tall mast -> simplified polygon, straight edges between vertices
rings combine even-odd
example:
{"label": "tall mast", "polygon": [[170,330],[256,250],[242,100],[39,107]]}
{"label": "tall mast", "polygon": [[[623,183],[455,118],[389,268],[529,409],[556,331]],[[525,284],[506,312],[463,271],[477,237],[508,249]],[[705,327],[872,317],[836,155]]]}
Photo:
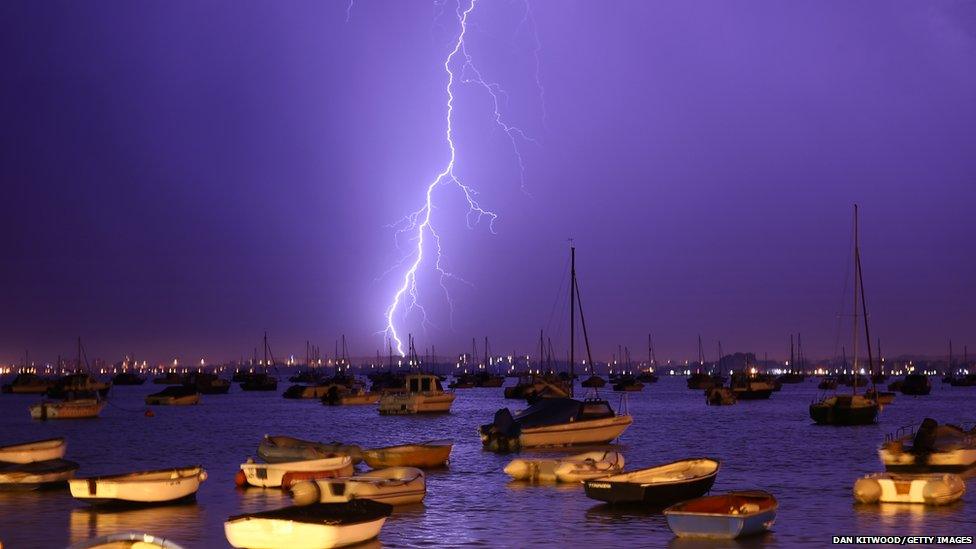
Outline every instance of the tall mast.
{"label": "tall mast", "polygon": [[948,366],[948,374],[952,375],[953,370],[952,367],[952,360],[953,356],[952,341],[953,340],[949,339],[949,354],[947,368]]}
{"label": "tall mast", "polygon": [[852,394],[856,394],[857,384],[858,337],[858,314],[859,279],[857,270],[858,266],[858,207],[855,203],[854,208],[853,236],[854,242],[853,256],[854,270],[853,296],[852,307],[853,315],[852,330],[853,344],[852,373],[853,377],[852,390]]}
{"label": "tall mast", "polygon": [[573,385],[575,357],[574,347],[575,343],[575,305],[576,283],[575,258],[575,246],[571,239],[571,281],[569,290],[570,292],[570,351],[569,363],[570,373],[570,396],[573,397]]}
{"label": "tall mast", "polygon": [[268,364],[268,349],[267,336],[267,332],[265,331],[263,339],[264,355],[264,362],[265,370],[267,370]]}
{"label": "tall mast", "polygon": [[794,337],[792,333],[791,336],[791,342],[790,361],[791,369],[796,369],[796,366],[794,350]]}
{"label": "tall mast", "polygon": [[[861,299],[862,313],[864,324],[867,351],[868,355],[868,367],[869,371],[873,372],[873,357],[869,326],[869,321],[866,303],[866,296],[863,281],[863,271],[860,256],[859,245],[856,250],[857,273]],[[855,389],[856,387],[856,376],[855,378]]]}
{"label": "tall mast", "polygon": [[699,373],[703,367],[704,363],[704,355],[701,337],[700,333],[698,336],[698,347],[699,361],[698,359],[699,365]]}
{"label": "tall mast", "polygon": [[484,362],[485,372],[488,373],[489,371],[489,359],[488,342],[488,338],[489,337],[485,336],[484,347],[484,356],[485,354]]}
{"label": "tall mast", "polygon": [[[540,329],[539,349],[540,353],[539,357],[538,370],[541,372],[545,358],[544,356],[545,354],[544,343],[543,330]],[[531,366],[529,369],[531,370]]]}

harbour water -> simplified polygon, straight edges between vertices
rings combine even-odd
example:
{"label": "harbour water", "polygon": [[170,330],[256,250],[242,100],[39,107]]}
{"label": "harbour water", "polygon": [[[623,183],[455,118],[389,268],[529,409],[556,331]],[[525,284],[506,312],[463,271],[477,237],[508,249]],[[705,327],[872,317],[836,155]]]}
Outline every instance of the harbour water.
{"label": "harbour water", "polygon": [[[235,488],[233,478],[243,460],[254,455],[263,434],[284,434],[311,440],[357,443],[366,447],[449,438],[455,443],[449,468],[428,472],[428,493],[425,504],[396,509],[374,546],[407,547],[456,546],[515,547],[537,546],[700,547],[818,547],[830,544],[833,535],[976,536],[976,479],[968,482],[969,491],[961,502],[942,508],[903,505],[855,506],[851,489],[857,476],[882,470],[876,451],[885,434],[928,417],[955,423],[976,421],[976,388],[952,388],[933,378],[932,395],[921,397],[900,396],[880,414],[878,424],[859,427],[814,426],[806,408],[818,393],[814,377],[798,385],[785,385],[767,401],[741,401],[735,406],[708,407],[701,392],[686,389],[684,377],[665,377],[638,393],[627,394],[627,405],[636,420],[618,443],[630,469],[690,457],[717,457],[722,465],[713,491],[760,488],[775,494],[781,506],[772,532],[746,542],[691,542],[674,539],[662,515],[631,509],[609,508],[585,497],[581,485],[524,485],[511,482],[501,469],[512,457],[483,452],[476,430],[500,407],[524,408],[524,402],[504,399],[500,388],[459,390],[451,414],[432,416],[379,416],[374,406],[328,407],[316,401],[288,401],[279,394],[289,384],[281,383],[277,393],[243,393],[236,384],[228,395],[205,395],[198,406],[155,408],[155,417],[145,417],[144,395],[161,390],[158,385],[112,387],[109,405],[97,420],[31,421],[26,408],[39,396],[0,395],[0,444],[62,436],[69,442],[66,458],[81,463],[78,477],[195,464],[203,465],[209,475],[193,504],[131,510],[96,510],[73,500],[66,490],[34,492],[0,492],[0,539],[5,549],[60,547],[88,538],[123,531],[143,531],[168,538],[186,547],[228,547],[222,527],[227,516],[289,505],[290,501],[280,490]],[[605,391],[615,409],[621,407],[620,394]]]}

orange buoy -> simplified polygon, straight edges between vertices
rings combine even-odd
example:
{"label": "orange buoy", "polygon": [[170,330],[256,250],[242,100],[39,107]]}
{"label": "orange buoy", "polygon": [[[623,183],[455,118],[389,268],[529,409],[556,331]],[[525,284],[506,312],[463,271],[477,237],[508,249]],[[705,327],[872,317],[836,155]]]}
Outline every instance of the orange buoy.
{"label": "orange buoy", "polygon": [[239,470],[234,477],[235,485],[239,487],[243,487],[247,485],[246,475],[243,470]]}
{"label": "orange buoy", "polygon": [[153,410],[147,408],[144,415],[147,417],[154,417],[155,415],[155,413],[153,411]]}

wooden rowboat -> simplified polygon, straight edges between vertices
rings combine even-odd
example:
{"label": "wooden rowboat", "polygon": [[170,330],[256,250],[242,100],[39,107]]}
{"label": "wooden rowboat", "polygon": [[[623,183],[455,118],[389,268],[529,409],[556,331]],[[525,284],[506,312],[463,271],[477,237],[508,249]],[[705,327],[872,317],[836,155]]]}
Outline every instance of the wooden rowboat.
{"label": "wooden rowboat", "polygon": [[5,446],[0,446],[0,462],[25,464],[63,458],[66,450],[66,443],[64,438],[54,438],[31,442]]}
{"label": "wooden rowboat", "polygon": [[[347,456],[336,456],[327,458],[311,460],[267,464],[254,462],[250,459],[241,466],[247,484],[260,487],[283,487],[285,479],[293,482],[321,478],[332,478],[350,476],[353,472],[353,466],[351,458]],[[288,479],[284,478],[289,475]]]}
{"label": "wooden rowboat", "polygon": [[298,461],[314,459],[320,459],[337,455],[347,455],[352,459],[354,465],[362,462],[362,449],[357,445],[348,445],[337,442],[327,443],[308,441],[286,436],[277,436],[265,435],[258,447],[257,453],[260,458],[269,463],[276,463]]}
{"label": "wooden rowboat", "polygon": [[584,485],[587,497],[611,503],[640,503],[655,508],[663,508],[678,502],[700,497],[709,491],[715,480],[720,466],[719,460],[705,458],[683,460],[627,473],[609,476],[585,481]]}
{"label": "wooden rowboat", "polygon": [[601,477],[620,472],[624,466],[624,457],[616,451],[595,451],[566,457],[539,459],[528,459],[520,458],[513,460],[505,467],[504,472],[516,480],[547,482],[561,481],[566,482],[578,482],[591,478]]}
{"label": "wooden rowboat", "polygon": [[0,490],[32,490],[50,485],[62,484],[73,476],[79,466],[76,462],[60,459],[55,459],[46,461],[21,464],[9,464],[0,466]]}
{"label": "wooden rowboat", "polygon": [[195,495],[201,483],[207,478],[206,472],[199,466],[129,473],[117,475],[72,479],[68,481],[72,497],[93,504],[121,503],[126,504],[163,504],[192,499]]}
{"label": "wooden rowboat", "polygon": [[698,537],[718,539],[733,539],[763,533],[771,527],[775,520],[778,503],[772,495],[763,491],[739,491],[721,495],[703,497],[679,503],[664,510],[670,529],[679,537]]}
{"label": "wooden rowboat", "polygon": [[429,468],[445,466],[448,462],[453,445],[453,440],[440,440],[421,443],[386,447],[364,450],[363,457],[367,464],[373,469],[392,467],[406,467]]}
{"label": "wooden rowboat", "polygon": [[30,406],[29,409],[32,419],[39,419],[43,420],[52,419],[76,419],[93,418],[97,417],[105,406],[105,402],[97,399],[77,399],[66,401],[43,401],[37,404]]}
{"label": "wooden rowboat", "polygon": [[358,499],[367,499],[393,505],[409,504],[422,502],[426,494],[425,474],[420,469],[409,467],[394,467],[371,471],[365,474],[346,478],[328,479],[297,483],[291,487],[290,492],[296,505],[307,505],[317,503],[335,503],[346,502]]}
{"label": "wooden rowboat", "polygon": [[233,516],[225,522],[225,534],[229,543],[234,547],[254,549],[319,549],[339,547],[360,543],[377,537],[392,509],[390,505],[368,500],[356,500],[346,503],[321,503],[305,506],[294,506],[270,511]]}

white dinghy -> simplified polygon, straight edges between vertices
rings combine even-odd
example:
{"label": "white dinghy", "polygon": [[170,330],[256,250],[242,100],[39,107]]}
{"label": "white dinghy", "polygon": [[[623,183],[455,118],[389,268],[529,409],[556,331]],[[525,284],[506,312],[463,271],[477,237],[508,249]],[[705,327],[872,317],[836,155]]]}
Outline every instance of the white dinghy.
{"label": "white dinghy", "polygon": [[66,448],[66,443],[64,438],[54,438],[31,442],[5,446],[0,446],[0,462],[24,464],[64,458]]}
{"label": "white dinghy", "polygon": [[365,474],[344,478],[299,482],[291,487],[291,495],[296,505],[307,505],[315,503],[336,503],[362,499],[367,499],[393,505],[401,505],[422,502],[426,494],[425,474],[420,469],[409,467],[393,467],[371,471]]}
{"label": "white dinghy", "polygon": [[356,500],[348,503],[321,503],[305,506],[293,506],[271,511],[232,516],[225,523],[225,535],[231,545],[238,548],[259,549],[324,549],[358,544],[377,537],[392,509],[390,505],[368,500]]}
{"label": "white dinghy", "polygon": [[324,478],[331,478],[352,476],[353,470],[352,458],[347,456],[337,456],[327,458],[310,460],[276,463],[256,463],[251,460],[241,465],[247,484],[259,487],[288,487],[294,482]]}
{"label": "white dinghy", "polygon": [[69,479],[73,477],[74,473],[79,467],[78,463],[62,459],[55,459],[22,464],[6,464],[0,465],[0,490],[32,490],[47,486],[62,485]]}
{"label": "white dinghy", "polygon": [[201,482],[205,481],[207,477],[205,470],[199,466],[138,472],[116,475],[73,479],[69,480],[69,487],[73,497],[93,504],[163,504],[192,499],[198,490]]}
{"label": "white dinghy", "polygon": [[966,491],[966,485],[960,476],[953,474],[926,474],[904,475],[885,473],[876,473],[858,479],[854,485],[854,498],[861,503],[912,503],[932,505],[945,505],[957,501],[962,498]]}
{"label": "white dinghy", "polygon": [[617,473],[622,471],[625,463],[622,454],[610,450],[589,452],[566,457],[554,458],[530,459],[519,458],[511,461],[505,468],[504,472],[516,480],[547,482],[577,482],[588,479]]}

